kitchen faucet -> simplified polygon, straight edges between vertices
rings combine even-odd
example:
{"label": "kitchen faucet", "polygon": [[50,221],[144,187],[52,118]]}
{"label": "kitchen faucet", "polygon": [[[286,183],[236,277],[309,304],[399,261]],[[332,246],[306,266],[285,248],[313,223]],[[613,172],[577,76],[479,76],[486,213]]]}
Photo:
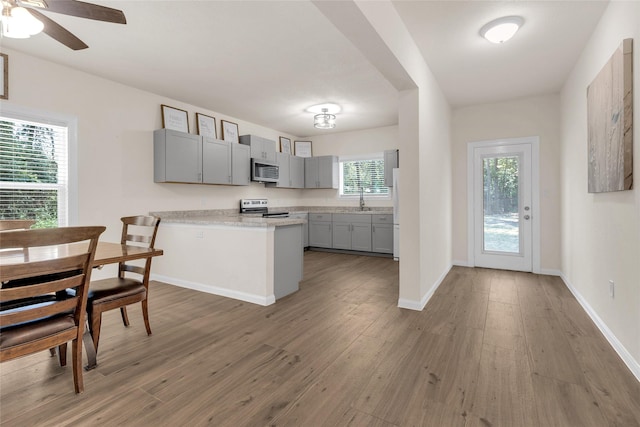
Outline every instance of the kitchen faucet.
{"label": "kitchen faucet", "polygon": [[363,211],[365,207],[365,203],[364,199],[363,188],[364,187],[360,186],[360,200],[359,202],[360,210]]}

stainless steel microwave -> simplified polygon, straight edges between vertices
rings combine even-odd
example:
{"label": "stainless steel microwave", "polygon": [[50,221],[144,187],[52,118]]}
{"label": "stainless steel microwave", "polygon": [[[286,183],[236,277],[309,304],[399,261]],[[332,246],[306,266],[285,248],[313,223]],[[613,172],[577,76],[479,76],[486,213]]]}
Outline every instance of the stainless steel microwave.
{"label": "stainless steel microwave", "polygon": [[251,177],[252,181],[263,182],[278,182],[279,176],[279,166],[275,163],[263,160],[257,159],[251,159]]}

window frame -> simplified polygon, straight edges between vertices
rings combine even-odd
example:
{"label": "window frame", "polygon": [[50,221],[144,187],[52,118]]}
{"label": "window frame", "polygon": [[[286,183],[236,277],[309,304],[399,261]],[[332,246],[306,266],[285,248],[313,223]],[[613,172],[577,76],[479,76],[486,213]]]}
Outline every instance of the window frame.
{"label": "window frame", "polygon": [[[66,114],[57,113],[25,107],[18,106],[4,101],[0,112],[0,116],[5,118],[39,123],[45,125],[61,126],[67,128],[67,197],[66,218],[58,218],[58,226],[64,226],[77,225],[79,216],[78,213],[78,157],[77,150],[78,146],[77,141],[77,117]],[[16,188],[20,185],[16,183]],[[60,207],[58,211],[60,214]]]}
{"label": "window frame", "polygon": [[[353,155],[340,155],[338,159],[339,177],[338,198],[345,200],[357,200],[360,198],[360,194],[354,195],[347,195],[343,194],[343,173],[344,169],[343,164],[344,162],[355,161],[380,160],[384,160],[384,152],[374,152],[372,153]],[[387,194],[372,194],[364,193],[362,197],[366,200],[391,200],[392,196],[392,188],[386,187],[389,189]]]}

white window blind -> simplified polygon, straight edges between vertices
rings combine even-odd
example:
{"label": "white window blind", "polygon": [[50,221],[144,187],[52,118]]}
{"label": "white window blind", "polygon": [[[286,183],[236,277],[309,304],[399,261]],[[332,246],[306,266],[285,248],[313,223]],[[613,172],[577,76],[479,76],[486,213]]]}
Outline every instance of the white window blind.
{"label": "white window blind", "polygon": [[384,177],[384,164],[383,153],[376,153],[356,158],[340,158],[340,196],[359,196],[361,189],[364,197],[381,196],[389,196],[389,188],[385,186]]}
{"label": "white window blind", "polygon": [[68,131],[67,127],[0,116],[0,219],[34,219],[38,222],[34,227],[52,227],[68,225]]}

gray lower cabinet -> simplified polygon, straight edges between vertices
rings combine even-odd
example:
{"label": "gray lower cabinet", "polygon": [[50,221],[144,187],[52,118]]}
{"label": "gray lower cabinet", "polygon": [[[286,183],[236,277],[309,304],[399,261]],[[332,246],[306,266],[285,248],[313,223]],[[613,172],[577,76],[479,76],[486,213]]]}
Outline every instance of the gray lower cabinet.
{"label": "gray lower cabinet", "polygon": [[309,224],[308,220],[309,218],[309,214],[305,212],[297,212],[295,213],[290,213],[289,216],[290,218],[303,219],[307,221],[303,226],[302,237],[303,235],[303,246],[304,248],[309,247]]}
{"label": "gray lower cabinet", "polygon": [[367,214],[332,214],[333,236],[333,249],[340,249],[362,251],[370,252],[372,249],[372,222],[371,215]]}
{"label": "gray lower cabinet", "polygon": [[326,188],[335,189],[339,188],[339,177],[338,160],[337,156],[321,156],[317,157],[313,157],[305,158],[305,188]]}
{"label": "gray lower cabinet", "polygon": [[332,214],[321,214],[309,213],[309,246],[313,247],[328,248],[332,248]]}
{"label": "gray lower cabinet", "polygon": [[154,182],[198,183],[202,183],[202,140],[200,136],[166,129],[159,129],[154,132]]}
{"label": "gray lower cabinet", "polygon": [[250,185],[250,147],[235,143],[229,143],[231,147],[231,185]]}
{"label": "gray lower cabinet", "polygon": [[372,252],[385,253],[393,253],[393,235],[394,231],[393,224],[393,215],[373,214],[372,217],[372,231],[371,235],[372,241]]}

